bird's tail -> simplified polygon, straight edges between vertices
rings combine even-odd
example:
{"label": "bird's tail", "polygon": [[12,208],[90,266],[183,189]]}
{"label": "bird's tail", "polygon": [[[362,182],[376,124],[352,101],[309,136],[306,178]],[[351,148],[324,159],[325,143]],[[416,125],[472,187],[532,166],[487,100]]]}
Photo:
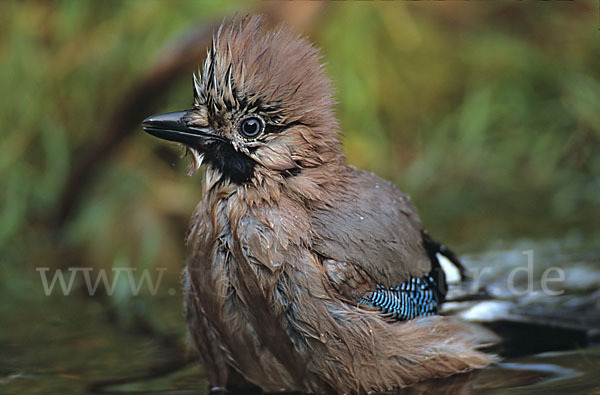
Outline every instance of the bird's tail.
{"label": "bird's tail", "polygon": [[[390,324],[381,320],[377,313],[362,310],[357,312],[336,312],[335,324],[345,327],[335,332],[344,336],[338,341],[328,342],[327,347],[320,351],[330,355],[313,360],[315,372],[331,383],[333,387],[346,393],[363,393],[375,391],[393,391],[424,380],[443,377],[484,367],[494,361],[495,357],[479,350],[493,343],[498,339],[491,332],[475,324],[469,324],[453,318],[440,316],[422,317],[406,322]],[[331,359],[349,358],[342,363],[331,363]],[[343,315],[343,320],[338,319]]]}

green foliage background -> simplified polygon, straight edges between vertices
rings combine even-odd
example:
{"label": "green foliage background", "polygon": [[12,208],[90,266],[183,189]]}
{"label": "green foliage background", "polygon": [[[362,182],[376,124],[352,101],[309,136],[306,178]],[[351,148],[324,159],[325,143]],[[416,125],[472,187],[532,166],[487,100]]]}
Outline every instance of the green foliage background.
{"label": "green foliage background", "polygon": [[[411,195],[429,232],[463,252],[505,239],[524,238],[596,237],[600,218],[600,39],[598,10],[594,2],[506,3],[393,3],[339,2],[324,6],[304,31],[321,50],[337,91],[337,113],[344,131],[344,146],[349,162],[391,180]],[[92,143],[123,94],[158,55],[163,45],[197,24],[254,11],[259,5],[245,2],[163,1],[82,1],[0,2],[0,121],[0,233],[2,312],[15,313],[7,306],[41,294],[36,267],[92,266],[96,268],[131,267],[141,268],[168,267],[171,280],[175,283],[184,258],[183,238],[186,221],[200,197],[200,176],[185,177],[185,162],[177,159],[178,149],[138,131],[94,174],[81,204],[60,230],[47,226],[75,157]],[[191,104],[192,69],[163,94],[163,104],[156,112],[184,109]],[[174,317],[180,314],[180,298],[170,298],[167,309]],[[130,307],[131,296],[124,291],[117,303]]]}

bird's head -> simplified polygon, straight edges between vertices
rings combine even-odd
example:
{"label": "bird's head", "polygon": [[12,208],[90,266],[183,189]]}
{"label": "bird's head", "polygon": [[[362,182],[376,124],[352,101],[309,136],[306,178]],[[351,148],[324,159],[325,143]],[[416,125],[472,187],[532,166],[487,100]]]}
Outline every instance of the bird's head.
{"label": "bird's head", "polygon": [[318,50],[305,39],[294,34],[285,28],[265,32],[259,16],[221,26],[215,35],[202,69],[194,79],[194,107],[190,110],[151,116],[144,121],[144,130],[157,137],[184,144],[191,158],[191,171],[197,170],[203,162],[221,178],[237,184],[262,182],[266,178],[282,180],[299,175],[307,169],[315,169],[330,163],[343,161],[338,135],[338,128],[332,108],[334,103],[329,80],[324,74]]}

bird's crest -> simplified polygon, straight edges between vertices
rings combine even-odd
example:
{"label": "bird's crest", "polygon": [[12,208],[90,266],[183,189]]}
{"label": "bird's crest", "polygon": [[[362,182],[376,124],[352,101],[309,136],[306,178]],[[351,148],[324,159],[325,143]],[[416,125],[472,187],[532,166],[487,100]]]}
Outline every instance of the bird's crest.
{"label": "bird's crest", "polygon": [[309,116],[316,116],[318,112],[325,114],[330,113],[333,102],[329,81],[323,72],[318,51],[305,39],[282,27],[265,32],[262,16],[252,16],[227,23],[223,23],[214,35],[203,66],[194,77],[194,97],[196,106],[205,106],[210,114],[223,114],[234,109],[252,111],[258,109],[268,115],[271,122],[278,123],[288,114],[293,114],[295,110]]}
{"label": "bird's crest", "polygon": [[[217,55],[217,46],[221,36],[223,25],[222,23],[216,35],[213,35],[212,41],[203,68],[199,71],[198,75],[194,74],[194,96],[196,105],[205,104],[214,113],[218,112],[224,108],[231,109],[239,105],[236,98],[233,77],[233,57],[228,39],[226,42],[226,53]],[[222,66],[221,63],[227,63],[226,72],[219,77],[218,69]],[[243,85],[243,78],[237,83]],[[244,69],[242,61],[242,71]]]}

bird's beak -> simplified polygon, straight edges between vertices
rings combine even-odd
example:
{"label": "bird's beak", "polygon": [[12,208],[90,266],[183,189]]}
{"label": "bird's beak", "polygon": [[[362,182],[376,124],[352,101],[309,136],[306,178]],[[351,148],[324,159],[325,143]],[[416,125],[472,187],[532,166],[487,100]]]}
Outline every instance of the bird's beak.
{"label": "bird's beak", "polygon": [[189,124],[189,119],[192,111],[180,111],[151,116],[143,120],[143,129],[148,133],[156,137],[167,140],[181,143],[192,146],[198,146],[207,140],[213,138],[217,138],[212,127],[199,127]]}

